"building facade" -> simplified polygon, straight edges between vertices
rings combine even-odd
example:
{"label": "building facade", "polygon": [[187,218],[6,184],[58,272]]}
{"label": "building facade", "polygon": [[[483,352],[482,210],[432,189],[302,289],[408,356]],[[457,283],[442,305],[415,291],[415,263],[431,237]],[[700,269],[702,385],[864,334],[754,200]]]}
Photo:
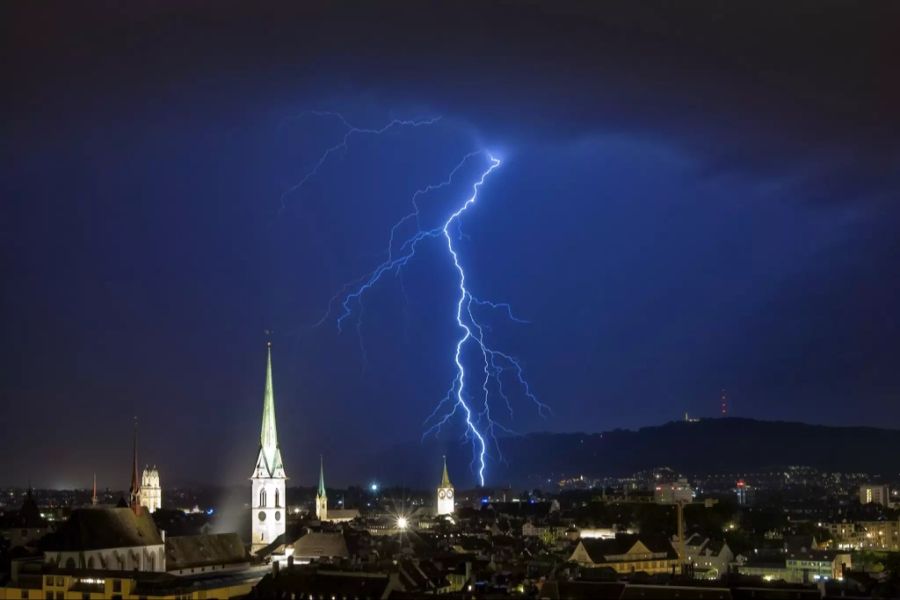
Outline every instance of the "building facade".
{"label": "building facade", "polygon": [[190,598],[214,598],[222,600],[233,598],[246,598],[261,578],[261,573],[248,570],[243,572],[221,574],[214,578],[206,576],[185,577],[167,573],[150,573],[137,571],[65,569],[34,562],[16,561],[22,563],[7,583],[0,588],[0,600],[42,600],[46,598],[74,598],[92,600],[105,600],[110,599],[133,600],[153,599],[164,600],[178,600]]}
{"label": "building facade", "polygon": [[864,484],[860,486],[859,493],[859,499],[861,504],[878,504],[887,507],[890,501],[889,488],[885,485]]}
{"label": "building facade", "polygon": [[835,548],[839,550],[861,550],[900,551],[900,520],[895,519],[882,521],[863,521],[832,523],[820,523],[821,527],[830,533],[834,541]]}
{"label": "building facade", "polygon": [[694,492],[687,480],[682,478],[674,482],[657,484],[654,489],[654,501],[659,504],[672,504],[680,502],[685,502],[689,503],[693,500]]}
{"label": "building facade", "polygon": [[821,580],[838,579],[843,578],[844,572],[851,568],[851,554],[831,551],[812,550],[805,552],[789,553],[786,559],[786,567],[790,574],[791,580],[798,583],[811,583]]}
{"label": "building facade", "polygon": [[762,558],[738,556],[735,563],[732,563],[733,571],[743,575],[761,576],[765,581],[783,581],[787,583],[806,584],[830,580],[841,579],[846,571],[850,570],[852,566],[850,553],[821,550],[810,550],[803,552],[788,553],[779,557],[773,556]]}
{"label": "building facade", "polygon": [[252,530],[251,551],[256,552],[272,543],[285,532],[286,514],[286,506],[285,491],[286,477],[277,437],[271,355],[271,344],[268,343],[266,376],[263,411],[259,450],[255,468],[251,480],[251,510]]}
{"label": "building facade", "polygon": [[651,574],[674,573],[678,565],[678,556],[670,542],[663,537],[621,534],[612,539],[580,539],[569,560],[585,567],[608,567],[621,574],[640,572]]}
{"label": "building facade", "polygon": [[136,513],[130,508],[96,508],[76,509],[70,517],[57,531],[46,538],[44,557],[45,564],[68,569],[135,571],[148,572],[164,572],[166,568],[164,543],[156,526],[149,514],[143,511]]}
{"label": "building facade", "polygon": [[717,580],[725,576],[729,570],[729,566],[734,560],[734,555],[725,540],[714,540],[694,533],[685,543],[685,560],[690,572],[695,579]]}

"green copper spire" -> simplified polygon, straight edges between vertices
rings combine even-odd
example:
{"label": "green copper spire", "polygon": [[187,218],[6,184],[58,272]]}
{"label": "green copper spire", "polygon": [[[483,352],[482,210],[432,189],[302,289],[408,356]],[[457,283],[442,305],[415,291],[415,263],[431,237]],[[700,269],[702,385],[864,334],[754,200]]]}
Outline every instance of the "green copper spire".
{"label": "green copper spire", "polygon": [[319,480],[318,491],[317,495],[320,497],[324,497],[326,495],[324,477],[324,464],[322,455],[320,455],[320,475]]}
{"label": "green copper spire", "polygon": [[278,445],[274,401],[274,394],[271,355],[271,341],[267,345],[267,358],[266,379],[264,395],[264,403],[260,441],[260,451],[257,466],[257,471],[263,470],[263,476],[274,477],[285,477],[280,450]]}
{"label": "green copper spire", "polygon": [[443,472],[441,484],[441,487],[453,487],[449,479],[446,461],[446,454],[443,457]]}
{"label": "green copper spire", "polygon": [[267,343],[267,359],[266,378],[264,396],[264,404],[260,444],[262,448],[272,452],[277,446],[277,436],[274,406],[274,396],[271,357],[271,343]]}

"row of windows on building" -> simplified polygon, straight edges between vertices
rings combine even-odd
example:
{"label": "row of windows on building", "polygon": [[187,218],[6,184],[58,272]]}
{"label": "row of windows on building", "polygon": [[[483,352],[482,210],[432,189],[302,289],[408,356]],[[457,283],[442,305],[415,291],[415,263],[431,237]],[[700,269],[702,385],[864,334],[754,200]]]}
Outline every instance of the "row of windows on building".
{"label": "row of windows on building", "polygon": [[[267,507],[267,498],[266,489],[262,488],[259,492],[259,507]],[[274,496],[274,507],[280,507],[280,490],[276,488]]]}

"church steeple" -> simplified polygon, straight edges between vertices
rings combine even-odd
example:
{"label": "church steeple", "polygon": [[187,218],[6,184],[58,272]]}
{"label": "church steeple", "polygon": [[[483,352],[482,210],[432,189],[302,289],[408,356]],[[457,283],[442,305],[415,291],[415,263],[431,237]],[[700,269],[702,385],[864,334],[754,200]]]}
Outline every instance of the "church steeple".
{"label": "church steeple", "polygon": [[327,498],[324,477],[324,463],[323,456],[320,454],[320,472],[318,488],[316,496],[316,500],[315,513],[317,518],[321,521],[327,520]]}
{"label": "church steeple", "polygon": [[271,477],[273,478],[284,477],[284,470],[277,438],[271,354],[271,342],[267,342],[267,359],[266,378],[264,394],[264,402],[260,440],[260,447],[255,476]]}
{"label": "church steeple", "polygon": [[129,504],[132,510],[135,514],[139,514],[140,510],[140,479],[138,473],[137,440],[137,418],[135,415],[133,429],[133,456],[132,475]]}
{"label": "church steeple", "polygon": [[286,514],[284,510],[287,506],[285,494],[286,478],[277,436],[275,411],[271,343],[267,342],[267,358],[262,421],[258,457],[251,481],[252,531],[251,551],[256,552],[272,543],[285,533]]}
{"label": "church steeple", "polygon": [[443,455],[443,471],[441,485],[440,487],[447,488],[452,487],[449,477],[447,468],[446,455]]}

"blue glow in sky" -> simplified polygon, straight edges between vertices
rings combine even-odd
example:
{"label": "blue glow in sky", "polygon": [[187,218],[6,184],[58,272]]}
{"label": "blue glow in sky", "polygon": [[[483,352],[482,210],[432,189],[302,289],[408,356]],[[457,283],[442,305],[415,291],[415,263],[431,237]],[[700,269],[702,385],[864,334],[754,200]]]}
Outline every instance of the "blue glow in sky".
{"label": "blue glow in sky", "polygon": [[[287,5],[265,12],[242,3],[222,2],[214,16],[193,5],[128,6],[119,11],[71,3],[47,11],[23,2],[2,6],[10,54],[2,140],[0,248],[4,270],[0,436],[12,449],[28,446],[36,431],[55,433],[26,456],[8,450],[2,484],[75,480],[127,488],[130,438],[109,436],[140,416],[142,459],[164,466],[168,482],[242,481],[256,451],[267,329],[272,333],[280,440],[288,473],[296,482],[315,481],[320,453],[329,456],[330,485],[385,477],[365,460],[387,446],[418,440],[425,420],[455,375],[452,353],[464,325],[490,315],[487,339],[517,358],[551,417],[520,400],[510,423],[518,431],[600,431],[715,413],[722,387],[738,416],[900,427],[900,311],[898,175],[898,55],[884,47],[890,15],[878,19],[841,5],[779,6],[776,12],[735,4],[707,12],[554,2],[507,5],[371,5],[357,8]],[[351,303],[345,336],[330,326],[314,327],[336,291],[385,260],[386,239],[418,190],[441,183],[466,154],[485,148],[501,160],[451,239],[473,300],[459,313],[460,279],[445,243],[424,244],[389,284],[367,289],[364,304]],[[421,223],[444,224],[483,172],[484,163],[466,163],[451,182],[417,199]],[[390,476],[410,483],[438,476],[439,454],[460,444],[459,426],[396,469]],[[325,106],[359,128],[376,130],[395,120],[441,119],[424,127],[390,127],[380,135],[348,134],[340,119],[296,117]],[[511,302],[518,322],[474,302],[475,298]],[[478,351],[463,350],[468,375],[484,374]],[[362,316],[365,360],[354,329]],[[457,485],[474,483],[478,475],[465,472]],[[284,194],[303,180],[302,194]]]}

